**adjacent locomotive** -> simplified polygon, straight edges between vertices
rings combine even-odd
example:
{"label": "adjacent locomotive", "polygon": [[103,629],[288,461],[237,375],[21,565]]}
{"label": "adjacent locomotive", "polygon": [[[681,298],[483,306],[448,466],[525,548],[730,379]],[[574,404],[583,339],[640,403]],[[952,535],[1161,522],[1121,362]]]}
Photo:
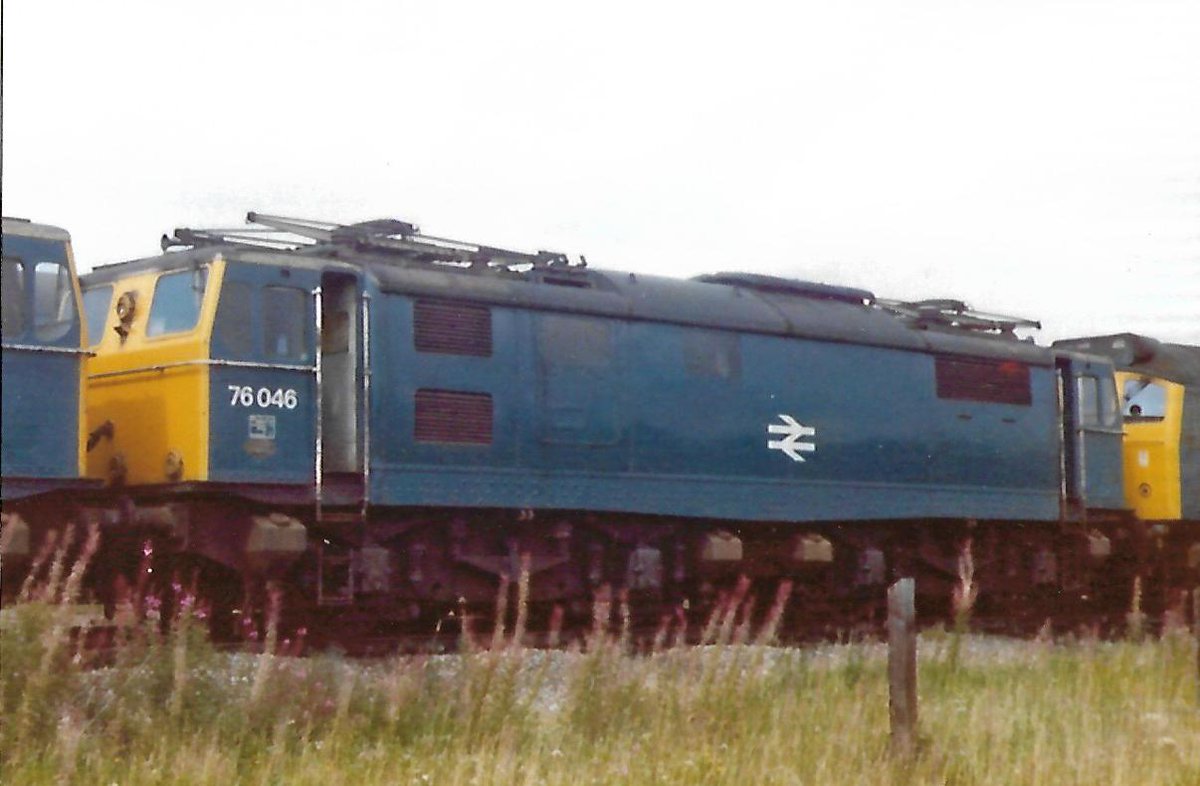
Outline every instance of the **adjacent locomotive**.
{"label": "adjacent locomotive", "polygon": [[56,227],[5,216],[3,220],[2,293],[2,430],[0,438],[0,498],[3,502],[3,532],[0,536],[0,555],[6,571],[20,571],[27,564],[43,532],[71,517],[77,500],[70,493],[99,485],[83,478],[83,444],[80,431],[84,406],[83,379],[86,337],[79,316],[80,295],[68,232]]}
{"label": "adjacent locomotive", "polygon": [[1153,572],[1164,592],[1200,585],[1200,347],[1160,342],[1144,336],[1119,334],[1056,342],[1054,346],[1109,357],[1116,365],[1116,379],[1121,395],[1125,437],[1124,483],[1127,502],[1141,520],[1148,523],[1155,541]]}
{"label": "adjacent locomotive", "polygon": [[534,605],[583,612],[600,586],[622,587],[642,599],[702,609],[735,577],[794,578],[802,616],[835,619],[897,575],[916,575],[929,604],[948,597],[965,548],[972,548],[983,607],[1046,597],[1059,604],[1128,596],[1144,540],[1123,495],[1122,422],[1111,359],[1016,340],[1017,321],[977,314],[954,302],[895,303],[858,290],[738,273],[679,280],[590,269],[555,253],[526,254],[425,236],[403,221],[375,221],[345,226],[250,214],[263,232],[176,231],[161,256],[100,268],[83,279],[94,356],[88,371],[88,430],[106,435],[89,455],[88,471],[131,497],[140,511],[135,536],[154,539],[157,553],[202,577],[211,594],[245,606],[264,577],[282,581],[292,610],[318,627],[339,622],[386,631],[433,620],[460,604],[490,604],[504,579],[529,570]]}

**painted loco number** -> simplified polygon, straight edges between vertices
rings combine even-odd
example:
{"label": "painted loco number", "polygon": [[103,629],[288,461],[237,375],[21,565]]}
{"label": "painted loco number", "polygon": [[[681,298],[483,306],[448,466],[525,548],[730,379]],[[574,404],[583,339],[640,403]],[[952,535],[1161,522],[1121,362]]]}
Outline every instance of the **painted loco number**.
{"label": "painted loco number", "polygon": [[226,386],[231,394],[230,405],[234,407],[243,407],[276,408],[292,410],[298,406],[298,392],[294,389],[272,388],[262,387],[256,389],[251,386],[246,386],[231,384]]}

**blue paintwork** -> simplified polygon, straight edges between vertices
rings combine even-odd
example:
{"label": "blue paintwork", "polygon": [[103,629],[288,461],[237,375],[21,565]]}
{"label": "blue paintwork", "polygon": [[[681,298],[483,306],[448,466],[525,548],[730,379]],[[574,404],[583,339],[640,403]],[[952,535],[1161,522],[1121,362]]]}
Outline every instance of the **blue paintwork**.
{"label": "blue paintwork", "polygon": [[[280,484],[308,484],[312,482],[316,416],[314,375],[309,371],[262,368],[218,366],[210,368],[210,437],[209,480],[217,482]],[[243,281],[257,288],[283,285],[310,291],[320,279],[311,271],[289,269],[285,278],[278,267],[229,264],[223,281]],[[213,339],[212,354],[214,358],[253,363],[276,364],[282,362],[266,355],[259,339],[263,332],[263,315],[258,307],[252,309],[250,322],[241,327],[253,339],[250,354],[237,354],[221,344],[219,334]],[[276,405],[260,406],[256,394],[261,388],[271,391],[291,389],[297,391],[297,405],[293,410]],[[232,403],[230,385],[251,387],[255,394],[255,401],[250,407]],[[274,418],[274,434],[252,433],[251,416],[257,419]],[[308,356],[288,363],[310,366],[313,362],[313,337],[310,327],[306,336]],[[309,300],[303,324],[312,326],[312,306]]]}
{"label": "blue paintwork", "polygon": [[[1084,424],[1079,431],[1079,438],[1072,443],[1070,450],[1082,451],[1083,487],[1080,491],[1087,507],[1116,510],[1126,508],[1123,485],[1123,429],[1116,398],[1116,391],[1113,387],[1107,406],[1111,418],[1107,424],[1097,423]],[[1068,411],[1068,429],[1074,431],[1077,427],[1073,411],[1077,405],[1075,383],[1077,377],[1093,377],[1107,386],[1113,385],[1114,369],[1112,361],[1096,356],[1075,356],[1063,356],[1061,361],[1070,376],[1070,383],[1063,386]]]}
{"label": "blue paintwork", "polygon": [[[1,373],[3,381],[2,402],[2,434],[0,438],[0,497],[9,500],[70,485],[79,480],[78,452],[79,438],[79,393],[82,355],[40,352],[17,348],[13,345],[79,349],[81,341],[81,329],[77,318],[66,334],[52,341],[39,340],[33,328],[32,319],[26,319],[25,331],[20,335],[4,334]],[[22,236],[6,232],[3,238],[4,257],[17,257],[28,263],[44,261],[67,264],[66,241]],[[31,286],[26,289],[26,315],[33,314]]]}
{"label": "blue paintwork", "polygon": [[[319,285],[322,271],[358,272],[371,300],[370,498],[372,506],[448,506],[598,510],[750,521],[951,518],[1054,520],[1060,516],[1060,437],[1055,353],[1029,344],[981,337],[954,330],[916,330],[871,305],[748,291],[724,285],[592,272],[590,288],[562,287],[420,267],[350,266],[340,261],[296,258],[289,284],[309,288]],[[316,412],[312,377],[305,372],[216,367],[212,375],[211,480],[312,486]],[[418,353],[413,341],[413,302],[429,296],[488,305],[492,313],[493,354],[489,357]],[[492,445],[421,444],[414,440],[415,392],[421,388],[491,394],[495,410]],[[1013,360],[1031,367],[1032,403],[1028,406],[937,398],[934,365],[937,355]],[[564,316],[605,322],[613,338],[612,360],[607,367],[555,367],[545,359],[541,324]],[[727,376],[699,373],[685,363],[685,344],[701,334],[736,340],[739,363]],[[1120,446],[1102,438],[1089,448],[1089,486],[1101,504],[1120,494]],[[799,463],[768,447],[768,425],[782,423],[781,414],[815,428],[816,450]],[[230,406],[229,384],[298,389],[301,403],[294,411]],[[250,414],[276,415],[276,449],[268,454],[248,449]],[[281,264],[239,263],[232,252],[226,279],[278,284]],[[215,339],[213,357],[229,356]],[[260,331],[258,315],[246,329]]]}
{"label": "blue paintwork", "polygon": [[[7,500],[39,487],[45,490],[62,485],[54,481],[78,479],[79,426],[78,422],[79,360],[77,356],[33,353],[6,349],[3,354],[1,375],[3,379],[2,407],[3,429],[0,451],[2,458],[3,498]],[[13,484],[15,478],[27,479],[23,483]],[[30,483],[35,480],[47,481],[43,483]]]}
{"label": "blue paintwork", "polygon": [[[580,416],[616,419],[602,430],[613,439],[573,444],[547,438],[547,420],[557,416],[544,406],[546,383],[536,351],[536,321],[547,318],[544,313],[494,308],[495,354],[490,358],[424,355],[413,351],[410,299],[385,295],[381,320],[389,342],[376,345],[372,500],[379,505],[464,505],[585,509],[752,520],[815,520],[905,517],[983,517],[1053,519],[1058,516],[1058,450],[1054,369],[1034,368],[1032,407],[938,400],[934,391],[933,357],[929,354],[750,334],[741,336],[741,375],[731,379],[694,376],[684,368],[682,345],[687,326],[629,321],[616,325],[617,354],[607,379],[574,379],[570,392],[579,397]],[[494,395],[496,443],[491,446],[414,445],[412,397],[420,386],[486,392]],[[766,447],[767,427],[785,413],[817,429],[817,448],[802,464]]]}

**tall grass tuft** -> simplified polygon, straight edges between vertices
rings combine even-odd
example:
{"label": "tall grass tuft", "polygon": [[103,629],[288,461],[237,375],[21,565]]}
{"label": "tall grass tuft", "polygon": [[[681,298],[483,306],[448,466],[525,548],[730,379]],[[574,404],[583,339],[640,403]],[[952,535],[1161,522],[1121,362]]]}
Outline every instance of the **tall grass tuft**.
{"label": "tall grass tuft", "polygon": [[550,652],[521,646],[521,606],[529,603],[528,575],[516,579],[516,609],[506,602],[511,584],[500,591],[491,636],[477,641],[468,618],[460,613],[465,648],[459,655],[420,655],[353,661],[329,653],[295,658],[274,634],[282,598],[269,592],[266,630],[259,652],[221,652],[207,641],[201,603],[182,580],[172,587],[172,625],[153,620],[152,584],[145,584],[144,616],[133,620],[103,663],[83,657],[64,602],[79,562],[61,567],[57,593],[46,596],[51,566],[65,535],[43,561],[35,593],[0,612],[0,695],[11,712],[0,713],[0,767],[5,783],[155,784],[304,783],[409,784],[746,784],[835,783],[1076,784],[1113,783],[1182,786],[1200,782],[1200,714],[1196,710],[1196,640],[1180,635],[1117,641],[1016,641],[961,633],[957,661],[928,656],[939,640],[924,638],[920,663],[922,728],[927,742],[913,759],[897,764],[888,755],[886,649],[879,643],[821,644],[799,650],[772,646],[793,593],[784,583],[756,627],[751,583],[741,581],[716,605],[704,630],[707,646],[677,646],[687,638],[687,608],[665,618],[642,653],[630,640],[636,602],[606,587],[598,592],[584,645]]}

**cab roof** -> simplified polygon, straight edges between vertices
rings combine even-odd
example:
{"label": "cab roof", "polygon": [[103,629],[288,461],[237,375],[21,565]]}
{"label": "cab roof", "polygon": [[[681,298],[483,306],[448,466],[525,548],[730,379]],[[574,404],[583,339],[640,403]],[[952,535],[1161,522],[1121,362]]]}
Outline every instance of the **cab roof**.
{"label": "cab roof", "polygon": [[70,242],[70,235],[65,229],[55,226],[33,222],[27,219],[10,217],[2,217],[2,232],[5,237],[9,235],[37,239],[64,242]]}
{"label": "cab roof", "polygon": [[1104,356],[1109,358],[1119,370],[1134,372],[1165,379],[1187,385],[1200,384],[1200,346],[1161,342],[1153,338],[1131,333],[1121,333],[1108,335],[1061,340],[1053,343],[1054,347]]}

